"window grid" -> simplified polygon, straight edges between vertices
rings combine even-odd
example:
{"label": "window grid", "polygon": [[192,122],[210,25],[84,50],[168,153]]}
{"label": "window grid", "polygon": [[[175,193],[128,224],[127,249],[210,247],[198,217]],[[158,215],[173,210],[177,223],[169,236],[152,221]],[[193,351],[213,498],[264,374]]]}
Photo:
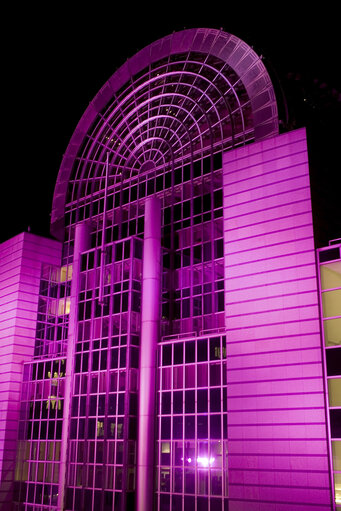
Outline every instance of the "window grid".
{"label": "window grid", "polygon": [[158,511],[168,511],[176,505],[179,510],[185,509],[189,501],[195,510],[223,510],[227,502],[227,423],[226,400],[226,336],[214,336],[162,342],[159,351],[159,377],[157,405],[158,415],[157,450],[156,456],[157,476],[157,495]]}
{"label": "window grid", "polygon": [[73,509],[77,506],[97,505],[110,510],[114,502],[129,502],[135,489],[136,452],[138,349],[139,341],[141,274],[141,239],[127,238],[106,247],[104,275],[104,305],[98,303],[101,259],[99,250],[92,249],[82,254],[81,261],[81,286],[78,305],[78,334],[76,346],[74,385],[71,407],[70,441],[68,459],[66,502],[68,507]]}
{"label": "window grid", "polygon": [[28,507],[33,504],[38,508],[42,506],[53,506],[57,504],[62,425],[64,398],[64,385],[66,365],[65,359],[55,359],[25,364],[21,406],[21,418],[19,423],[18,454],[15,475],[15,486],[19,501]]}

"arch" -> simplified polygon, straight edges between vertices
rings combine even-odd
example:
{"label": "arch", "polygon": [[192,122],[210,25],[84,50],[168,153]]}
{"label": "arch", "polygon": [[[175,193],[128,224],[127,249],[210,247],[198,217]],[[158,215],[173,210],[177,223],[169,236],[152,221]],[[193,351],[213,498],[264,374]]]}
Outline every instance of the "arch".
{"label": "arch", "polygon": [[[156,151],[164,143],[172,145],[167,138],[169,133],[175,133],[173,124],[177,126],[175,139],[186,140],[187,144],[177,148],[182,153],[198,151],[203,155],[208,147],[214,150],[227,150],[241,144],[270,137],[278,134],[278,120],[276,99],[272,83],[260,57],[243,41],[231,34],[215,29],[191,29],[174,33],[152,43],[136,54],[118,69],[104,85],[87,108],[74,131],[61,164],[54,192],[51,219],[51,232],[57,239],[64,239],[64,214],[71,180],[80,181],[103,175],[104,169],[103,162],[106,151],[111,150],[113,165],[116,157],[123,165],[127,158],[119,149],[120,136],[130,131],[133,147],[135,132],[137,145],[144,146],[141,140],[145,134]],[[172,122],[172,109],[165,115],[163,101],[170,101],[179,116]],[[143,163],[143,152],[137,155],[136,172]],[[188,139],[194,126],[193,143],[188,144]],[[79,197],[71,194],[72,201]],[[193,125],[189,119],[192,115],[194,119]],[[148,131],[153,131],[153,135],[148,137]],[[171,151],[176,159],[176,151]],[[135,146],[134,154],[139,152]],[[190,100],[185,99],[191,94]]]}

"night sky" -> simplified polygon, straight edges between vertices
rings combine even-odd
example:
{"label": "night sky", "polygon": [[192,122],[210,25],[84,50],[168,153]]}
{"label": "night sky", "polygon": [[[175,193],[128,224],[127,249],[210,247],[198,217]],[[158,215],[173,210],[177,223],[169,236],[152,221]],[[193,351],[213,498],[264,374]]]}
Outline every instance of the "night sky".
{"label": "night sky", "polygon": [[[55,9],[44,10],[32,7],[18,7],[18,12],[10,12],[2,20],[9,34],[3,47],[3,104],[2,114],[3,122],[1,228],[0,242],[30,228],[32,233],[48,236],[53,191],[60,163],[74,129],[87,106],[102,86],[121,64],[143,47],[172,32],[188,28],[220,28],[242,39],[264,58],[264,62],[272,78],[277,92],[284,90],[288,106],[289,118],[284,115],[284,108],[279,109],[282,122],[292,128],[306,126],[308,131],[308,144],[311,173],[314,226],[317,246],[328,244],[328,240],[341,236],[341,221],[340,174],[339,147],[341,142],[340,121],[340,36],[337,13],[308,11],[297,15],[288,4],[276,4],[276,11],[263,8],[262,13],[255,8],[250,12],[246,6],[232,9],[228,2],[219,7],[219,14],[209,14],[196,4],[191,13],[184,13],[180,5],[161,3],[157,9],[139,7],[132,18],[133,4],[129,4],[123,13],[98,2],[89,7],[81,3],[78,10],[55,3]],[[278,10],[277,5],[285,5],[287,9]]]}

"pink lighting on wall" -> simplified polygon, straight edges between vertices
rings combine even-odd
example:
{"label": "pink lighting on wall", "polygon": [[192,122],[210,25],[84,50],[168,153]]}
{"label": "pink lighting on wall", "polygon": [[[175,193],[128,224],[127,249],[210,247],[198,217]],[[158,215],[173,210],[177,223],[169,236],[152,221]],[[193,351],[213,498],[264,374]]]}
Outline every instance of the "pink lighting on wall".
{"label": "pink lighting on wall", "polygon": [[0,394],[1,398],[0,419],[0,508],[4,511],[12,509],[14,472],[16,461],[16,453],[23,363],[32,359],[33,355],[36,329],[36,319],[42,263],[60,265],[61,249],[61,243],[27,233],[23,233],[1,244],[0,249]]}
{"label": "pink lighting on wall", "polygon": [[225,153],[223,159],[224,187],[225,304],[227,336],[229,491],[229,511],[261,509],[295,511],[299,502],[301,511],[331,509],[325,412],[315,257],[310,197],[310,189],[305,130],[301,129]]}
{"label": "pink lighting on wall", "polygon": [[148,511],[153,508],[154,452],[155,392],[157,344],[159,339],[160,304],[161,282],[161,202],[155,197],[150,197],[145,204],[145,224],[143,258],[141,322],[139,398],[139,426],[137,456],[137,511]]}

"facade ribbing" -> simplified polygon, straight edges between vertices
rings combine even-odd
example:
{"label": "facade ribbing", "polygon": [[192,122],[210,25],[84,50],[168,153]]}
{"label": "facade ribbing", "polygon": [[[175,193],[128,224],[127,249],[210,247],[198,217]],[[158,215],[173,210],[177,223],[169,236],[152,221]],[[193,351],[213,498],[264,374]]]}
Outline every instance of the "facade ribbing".
{"label": "facade ribbing", "polygon": [[[306,135],[304,128],[279,135],[277,108],[273,85],[261,59],[245,42],[218,30],[198,29],[175,33],[148,46],[126,62],[104,85],[80,120],[64,156],[55,187],[50,230],[59,241],[38,242],[28,234],[38,255],[31,269],[34,299],[25,299],[25,342],[14,340],[2,344],[4,367],[16,374],[12,415],[5,425],[13,424],[12,444],[5,444],[4,464],[17,458],[7,484],[14,489],[13,502],[6,503],[8,509],[23,510],[112,511],[183,511],[190,507],[195,511],[334,511],[340,473],[338,375],[331,367],[331,348],[336,361],[339,353],[337,283],[329,284],[329,269],[337,280],[340,272],[334,260],[318,280],[314,244]],[[10,261],[4,270],[21,279],[17,257],[4,243],[1,248]],[[21,259],[30,259],[32,245],[21,247]],[[9,408],[8,380],[3,375],[7,414]],[[21,305],[13,302],[13,322],[20,316]],[[319,302],[324,324],[322,349]],[[15,356],[10,361],[6,344]],[[320,299],[317,285],[323,281]]]}

